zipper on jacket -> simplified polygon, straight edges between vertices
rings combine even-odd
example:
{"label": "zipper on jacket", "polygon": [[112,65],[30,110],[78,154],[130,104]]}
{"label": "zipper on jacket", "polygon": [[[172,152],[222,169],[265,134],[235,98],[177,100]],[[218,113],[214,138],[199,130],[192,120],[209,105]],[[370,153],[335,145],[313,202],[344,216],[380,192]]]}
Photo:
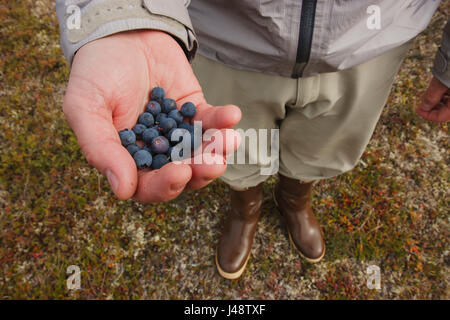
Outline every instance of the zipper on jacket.
{"label": "zipper on jacket", "polygon": [[301,16],[299,30],[299,35],[297,51],[296,60],[292,76],[293,78],[297,78],[302,77],[303,72],[305,67],[308,62],[310,57],[312,40],[314,28],[315,15],[316,9],[317,0],[303,0],[302,3]]}

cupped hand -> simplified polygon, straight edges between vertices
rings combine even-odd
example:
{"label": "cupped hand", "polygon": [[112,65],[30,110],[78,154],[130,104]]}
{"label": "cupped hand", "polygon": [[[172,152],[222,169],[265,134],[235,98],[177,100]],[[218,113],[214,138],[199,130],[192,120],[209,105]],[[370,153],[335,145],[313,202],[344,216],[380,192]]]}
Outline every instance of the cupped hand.
{"label": "cupped hand", "polygon": [[420,106],[416,108],[416,112],[425,119],[438,122],[445,122],[450,121],[450,89],[447,87],[437,79],[433,77],[427,90],[424,95]]}
{"label": "cupped hand", "polygon": [[192,189],[203,187],[224,173],[226,166],[225,156],[238,148],[239,136],[234,130],[224,145],[222,154],[215,154],[216,161],[212,164],[169,163],[159,170],[147,171],[138,171],[132,157],[121,144],[118,134],[119,129],[131,128],[136,124],[138,116],[143,112],[148,101],[151,89],[157,86],[164,87],[167,96],[177,101],[178,109],[184,102],[191,101],[197,106],[197,113],[194,120],[201,121],[204,129],[214,128],[219,130],[233,127],[241,118],[240,108],[232,105],[211,107],[205,100],[200,86],[180,45],[169,34],[151,30],[141,30],[120,33],[91,42],[80,48],[74,58],[63,106],[63,111],[76,136],[87,161],[106,176],[114,192],[119,199],[133,199],[142,203],[167,201],[177,197],[185,188]]}

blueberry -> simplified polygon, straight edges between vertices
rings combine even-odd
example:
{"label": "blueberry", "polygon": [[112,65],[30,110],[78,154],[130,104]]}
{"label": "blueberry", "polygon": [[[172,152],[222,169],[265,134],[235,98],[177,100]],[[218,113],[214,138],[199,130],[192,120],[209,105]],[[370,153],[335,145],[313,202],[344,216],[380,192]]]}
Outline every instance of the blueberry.
{"label": "blueberry", "polygon": [[133,156],[137,151],[141,150],[141,148],[136,144],[131,144],[126,147],[126,148],[129,153]]}
{"label": "blueberry", "polygon": [[140,150],[136,152],[133,157],[137,166],[138,169],[143,169],[148,168],[151,166],[152,162],[152,156],[148,151],[144,150]]}
{"label": "blueberry", "polygon": [[179,128],[188,130],[190,132],[194,132],[194,126],[187,122],[183,122],[177,125],[178,129]]}
{"label": "blueberry", "polygon": [[132,130],[128,129],[124,129],[120,131],[119,134],[120,139],[123,146],[127,146],[136,142],[136,136],[134,132]]}
{"label": "blueberry", "polygon": [[190,118],[194,117],[196,113],[196,109],[195,105],[191,102],[187,102],[183,104],[180,110],[180,113],[185,117]]}
{"label": "blueberry", "polygon": [[148,146],[144,146],[142,149],[148,152],[153,156],[155,154],[150,150],[152,149]]}
{"label": "blueberry", "polygon": [[175,120],[171,118],[165,118],[167,119],[163,119],[159,125],[159,126],[158,130],[164,133],[168,133],[171,130],[177,127],[177,124]]}
{"label": "blueberry", "polygon": [[199,127],[194,127],[194,131],[192,132],[191,133],[190,138],[191,150],[194,150],[198,148],[202,143],[202,135],[201,131]]}
{"label": "blueberry", "polygon": [[132,129],[135,134],[137,139],[142,139],[142,134],[147,127],[145,125],[141,124],[136,124]]}
{"label": "blueberry", "polygon": [[153,159],[152,168],[156,170],[161,168],[168,163],[169,163],[169,159],[168,159],[167,155],[163,154],[157,154]]}
{"label": "blueberry", "polygon": [[168,140],[173,144],[176,144],[182,141],[185,135],[189,134],[189,131],[185,129],[175,128],[171,130],[170,130],[168,134],[167,135]]}
{"label": "blueberry", "polygon": [[171,111],[177,109],[177,106],[175,100],[169,98],[165,98],[167,99],[164,99],[161,105],[162,111],[163,112],[167,114]]}
{"label": "blueberry", "polygon": [[154,100],[160,103],[162,103],[164,99],[165,95],[165,92],[163,88],[159,87],[154,87],[152,91],[150,97],[151,100]]}
{"label": "blueberry", "polygon": [[173,110],[169,112],[168,117],[173,119],[178,123],[176,124],[183,122],[183,116],[181,114],[178,110]]}
{"label": "blueberry", "polygon": [[150,127],[154,125],[154,118],[152,114],[148,112],[145,112],[141,114],[138,119],[138,123],[141,124],[145,125],[146,127]]}
{"label": "blueberry", "polygon": [[162,120],[167,118],[168,117],[166,113],[162,112],[158,114],[155,120],[156,121],[154,122],[159,124]]}
{"label": "blueberry", "polygon": [[160,112],[161,114],[161,108],[160,104],[156,101],[151,101],[147,104],[146,111],[146,112],[151,113],[155,118]]}
{"label": "blueberry", "polygon": [[[174,146],[171,146],[168,151],[168,154],[172,161],[178,161],[183,159],[183,146],[181,143]],[[178,156],[176,153],[173,152],[178,152]]]}
{"label": "blueberry", "polygon": [[153,128],[149,128],[145,130],[142,135],[142,140],[148,145],[150,145],[152,143],[153,139],[159,136],[159,131]]}
{"label": "blueberry", "polygon": [[154,138],[151,143],[151,149],[154,153],[158,153],[160,154],[165,153],[168,151],[169,145],[169,141],[163,136],[159,136],[155,138]]}

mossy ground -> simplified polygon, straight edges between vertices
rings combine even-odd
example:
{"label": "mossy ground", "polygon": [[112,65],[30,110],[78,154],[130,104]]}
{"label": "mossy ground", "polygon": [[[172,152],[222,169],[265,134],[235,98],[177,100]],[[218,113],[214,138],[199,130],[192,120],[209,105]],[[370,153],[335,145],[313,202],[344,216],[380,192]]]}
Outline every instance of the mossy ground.
{"label": "mossy ground", "polygon": [[[304,262],[289,245],[287,235],[271,200],[271,189],[276,180],[272,178],[266,183],[264,210],[247,270],[240,280],[230,281],[222,279],[215,270],[214,253],[224,214],[229,206],[229,199],[225,185],[218,180],[203,190],[187,192],[170,203],[148,205],[116,200],[105,178],[87,164],[65,119],[61,107],[69,69],[60,51],[58,30],[53,1],[2,1],[0,5],[1,30],[0,73],[1,81],[0,106],[0,298],[51,298],[186,299],[232,298],[291,299],[317,298],[324,299],[409,299],[448,299],[449,267],[449,145],[447,124],[428,123],[413,112],[429,81],[433,57],[441,41],[442,29],[450,12],[450,4],[443,2],[428,28],[417,38],[396,79],[395,85],[370,143],[357,167],[344,175],[317,183],[314,194],[314,207],[326,235],[327,253],[322,263],[312,265]],[[80,290],[70,291],[66,287],[68,265],[77,265],[82,269]],[[366,269],[372,263],[381,268],[381,290],[368,289]]]}

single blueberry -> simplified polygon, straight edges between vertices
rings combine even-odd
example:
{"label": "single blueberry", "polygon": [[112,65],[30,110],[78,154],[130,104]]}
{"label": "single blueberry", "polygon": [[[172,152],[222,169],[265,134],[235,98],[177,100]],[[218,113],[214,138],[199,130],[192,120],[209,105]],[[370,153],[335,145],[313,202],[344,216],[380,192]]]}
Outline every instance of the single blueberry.
{"label": "single blueberry", "polygon": [[154,138],[151,143],[151,150],[155,153],[157,153],[162,154],[167,152],[169,147],[169,141],[163,136],[159,136],[155,138]]}
{"label": "single blueberry", "polygon": [[151,113],[155,118],[160,112],[161,114],[161,108],[160,104],[156,101],[151,101],[147,104],[146,111],[146,112]]}
{"label": "single blueberry", "polygon": [[187,102],[183,104],[180,110],[180,113],[185,117],[190,118],[194,117],[196,113],[196,109],[195,105],[191,102]]}
{"label": "single blueberry", "polygon": [[179,128],[172,128],[167,135],[168,140],[172,143],[170,144],[176,144],[182,141],[183,141],[184,136],[189,134],[189,131],[185,129]]}
{"label": "single blueberry", "polygon": [[138,119],[138,123],[141,124],[145,125],[146,127],[150,127],[154,125],[154,118],[152,114],[148,112],[145,112],[141,114]]}
{"label": "single blueberry", "polygon": [[134,132],[132,130],[128,129],[124,129],[120,131],[119,134],[120,139],[123,146],[127,146],[136,142],[136,136]]}
{"label": "single blueberry", "polygon": [[159,87],[154,87],[152,91],[150,97],[151,100],[154,100],[160,103],[162,103],[164,99],[165,95],[165,92],[163,88]]}
{"label": "single blueberry", "polygon": [[183,122],[179,124],[178,123],[177,127],[180,128],[188,130],[190,132],[194,132],[194,126],[187,122]]}
{"label": "single blueberry", "polygon": [[152,169],[154,169],[156,170],[161,168],[168,163],[169,163],[169,159],[168,159],[167,155],[163,154],[157,154],[153,159],[152,165]]}
{"label": "single blueberry", "polygon": [[190,144],[191,150],[194,150],[198,148],[202,143],[202,136],[200,128],[196,127],[194,127],[194,132],[191,132],[190,135]]}
{"label": "single blueberry", "polygon": [[126,148],[129,153],[133,156],[137,151],[141,150],[141,148],[136,144],[131,144],[126,147]]}
{"label": "single blueberry", "polygon": [[173,110],[169,112],[168,117],[174,119],[177,123],[178,124],[182,122],[183,122],[183,116],[181,114],[178,110]]}
{"label": "single blueberry", "polygon": [[159,126],[158,130],[164,133],[168,133],[172,129],[177,127],[177,124],[175,120],[171,118],[165,118],[167,119],[163,119],[159,125]]}
{"label": "single blueberry", "polygon": [[143,169],[148,168],[151,166],[152,162],[152,156],[148,151],[144,150],[140,150],[136,152],[133,157],[135,161],[136,165],[138,169]]}
{"label": "single blueberry", "polygon": [[172,99],[168,98],[167,98],[165,99],[164,99],[161,105],[162,111],[163,112],[167,114],[171,111],[177,109],[176,101]]}
{"label": "single blueberry", "polygon": [[152,143],[153,139],[159,136],[159,131],[153,128],[149,128],[145,130],[142,135],[142,140],[148,145],[150,145]]}
{"label": "single blueberry", "polygon": [[148,128],[145,125],[137,123],[132,129],[135,134],[137,138],[138,139],[142,139],[142,133]]}
{"label": "single blueberry", "polygon": [[167,118],[168,117],[166,113],[162,112],[158,114],[155,120],[155,123],[159,124],[162,120]]}
{"label": "single blueberry", "polygon": [[[171,146],[168,151],[168,154],[172,162],[173,161],[179,161],[184,159],[183,156],[183,143],[182,145],[181,143],[174,146]],[[177,151],[178,153],[178,154],[176,153]]]}
{"label": "single blueberry", "polygon": [[151,149],[150,146],[144,146],[142,149],[147,151],[148,152],[153,156],[154,154]]}

